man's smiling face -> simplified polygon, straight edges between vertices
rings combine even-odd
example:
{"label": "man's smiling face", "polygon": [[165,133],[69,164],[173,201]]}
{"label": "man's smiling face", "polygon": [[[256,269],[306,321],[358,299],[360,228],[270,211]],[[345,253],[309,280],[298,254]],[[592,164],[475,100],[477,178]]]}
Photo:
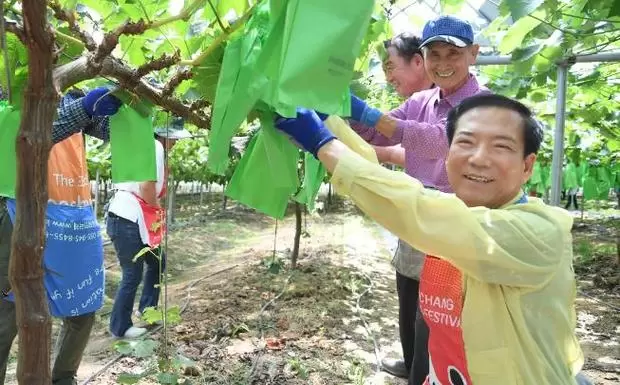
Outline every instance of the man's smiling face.
{"label": "man's smiling face", "polygon": [[448,179],[456,195],[470,207],[483,206],[490,208],[498,208],[507,203],[517,195],[523,185],[531,175],[536,156],[532,154],[525,156],[524,120],[517,112],[506,108],[485,106],[474,108],[464,113],[458,120],[446,162]]}
{"label": "man's smiling face", "polygon": [[469,66],[474,64],[479,50],[479,46],[474,44],[461,48],[455,46],[444,42],[434,42],[423,48],[424,63],[428,76],[432,82],[438,85],[444,94],[451,94],[457,90],[466,83],[469,77]]}

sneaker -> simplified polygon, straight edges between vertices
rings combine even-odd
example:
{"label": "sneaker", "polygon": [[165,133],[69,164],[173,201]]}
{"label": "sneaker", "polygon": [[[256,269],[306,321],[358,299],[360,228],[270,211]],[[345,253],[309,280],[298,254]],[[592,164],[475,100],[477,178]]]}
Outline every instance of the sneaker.
{"label": "sneaker", "polygon": [[133,339],[140,337],[146,333],[148,329],[139,327],[131,326],[125,333],[122,338]]}

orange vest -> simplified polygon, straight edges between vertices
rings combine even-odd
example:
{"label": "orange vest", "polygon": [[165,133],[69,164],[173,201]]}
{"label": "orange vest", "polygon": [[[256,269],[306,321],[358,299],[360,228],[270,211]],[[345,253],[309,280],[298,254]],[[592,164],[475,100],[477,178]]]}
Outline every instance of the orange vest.
{"label": "orange vest", "polygon": [[91,205],[92,202],[85,153],[84,139],[82,133],[77,133],[54,145],[50,153],[48,164],[48,190],[50,203],[78,206],[82,206]]}

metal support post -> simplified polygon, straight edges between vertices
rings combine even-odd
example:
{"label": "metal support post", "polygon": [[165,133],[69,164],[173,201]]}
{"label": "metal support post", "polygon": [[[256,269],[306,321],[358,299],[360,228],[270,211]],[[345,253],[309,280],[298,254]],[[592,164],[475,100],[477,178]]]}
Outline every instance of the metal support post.
{"label": "metal support post", "polygon": [[[620,51],[614,51],[612,52],[607,52],[584,55],[577,55],[571,58],[577,63],[607,62],[620,62]],[[475,65],[508,65],[513,62],[510,55],[503,55],[497,56],[493,55],[489,56],[483,55],[479,55]]]}
{"label": "metal support post", "polygon": [[564,152],[564,133],[565,123],[566,103],[568,70],[569,64],[565,62],[558,63],[557,72],[557,83],[556,120],[556,124],[554,133],[552,166],[551,175],[551,187],[550,204],[555,206],[559,205],[561,200],[562,180],[562,176]]}

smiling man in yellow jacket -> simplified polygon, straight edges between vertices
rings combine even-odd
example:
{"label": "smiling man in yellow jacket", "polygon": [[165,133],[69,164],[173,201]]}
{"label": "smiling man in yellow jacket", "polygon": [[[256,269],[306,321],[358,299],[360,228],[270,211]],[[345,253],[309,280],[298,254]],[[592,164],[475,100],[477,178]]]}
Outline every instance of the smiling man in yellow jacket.
{"label": "smiling man in yellow jacket", "polygon": [[[430,369],[425,385],[566,385],[578,383],[575,377],[583,365],[583,357],[575,332],[575,297],[576,289],[572,264],[571,216],[564,210],[544,204],[542,200],[526,196],[520,188],[530,176],[543,135],[529,109],[517,101],[497,95],[479,95],[465,100],[449,113],[446,129],[450,145],[446,163],[449,182],[455,193],[451,194],[425,189],[421,183],[406,174],[388,170],[363,157],[362,144],[344,128],[339,117],[329,117],[325,123],[314,111],[299,109],[296,119],[277,119],[277,127],[318,158],[333,175],[332,182],[340,192],[349,196],[365,213],[409,244],[427,254],[420,281],[420,307],[430,330],[429,343]],[[346,142],[338,141],[334,133]]]}

